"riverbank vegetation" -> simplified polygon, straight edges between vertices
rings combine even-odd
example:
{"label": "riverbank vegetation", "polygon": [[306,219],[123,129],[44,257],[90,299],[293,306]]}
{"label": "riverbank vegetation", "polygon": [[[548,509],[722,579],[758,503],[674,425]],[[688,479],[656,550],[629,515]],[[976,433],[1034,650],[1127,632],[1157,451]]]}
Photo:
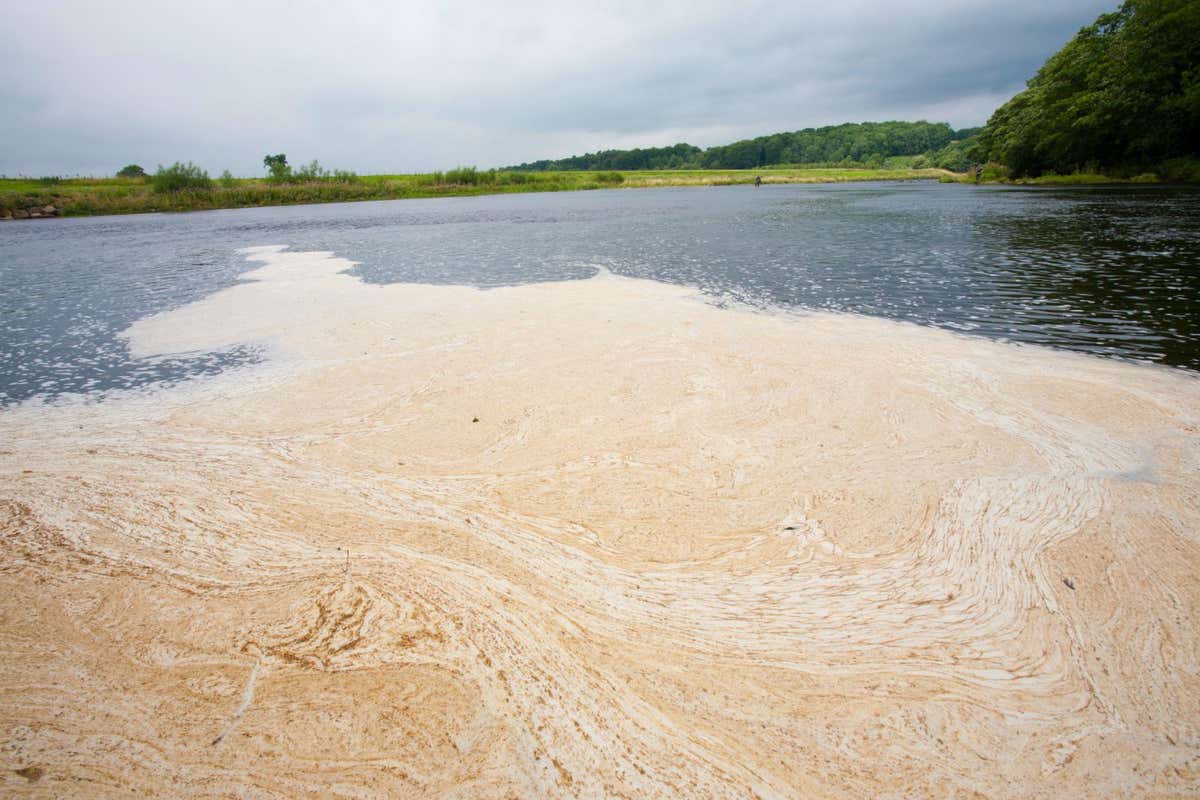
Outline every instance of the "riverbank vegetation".
{"label": "riverbank vegetation", "polygon": [[190,162],[185,164],[177,162],[169,167],[160,167],[151,180],[151,185],[154,192],[160,194],[177,193],[183,191],[202,191],[211,189],[213,184],[207,172]]}
{"label": "riverbank vegetation", "polygon": [[[525,172],[464,167],[443,172],[403,175],[358,175],[332,172],[303,180],[223,177],[214,182],[194,165],[178,164],[163,168],[148,179],[108,178],[0,179],[0,218],[22,209],[52,205],[64,216],[197,210],[295,204],[442,197],[501,193],[560,191],[663,186],[723,186],[753,183],[758,176],[765,183],[809,183],[877,180],[938,179],[950,173],[936,169],[771,168],[760,170],[682,170]],[[169,183],[179,188],[158,190]]]}
{"label": "riverbank vegetation", "polygon": [[1200,4],[1193,0],[1128,0],[1115,13],[1105,14],[1081,31],[1043,65],[1024,90],[995,111],[978,138],[976,158],[1005,165],[1013,179],[1079,180],[1086,175],[1101,175],[1107,178],[1200,181]]}
{"label": "riverbank vegetation", "polygon": [[1123,165],[1100,172],[1095,165],[1064,173],[1049,170],[1036,175],[1028,174],[1017,174],[1005,165],[994,162],[979,165],[980,172],[948,173],[939,179],[944,183],[994,183],[1037,186],[1062,185],[1192,183],[1200,183],[1200,157],[1182,157],[1157,164],[1148,169],[1144,165],[1134,164]]}

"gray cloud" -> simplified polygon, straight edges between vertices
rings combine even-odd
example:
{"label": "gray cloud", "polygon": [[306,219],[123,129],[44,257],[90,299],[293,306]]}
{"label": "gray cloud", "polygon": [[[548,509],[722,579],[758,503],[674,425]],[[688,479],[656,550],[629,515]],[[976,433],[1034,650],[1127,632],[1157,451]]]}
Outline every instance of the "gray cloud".
{"label": "gray cloud", "polygon": [[902,119],[946,120],[959,127],[979,124],[1080,27],[1116,5],[1115,0],[1012,1],[944,0],[916,5],[880,0],[845,0],[835,3],[564,3],[547,0],[493,4],[456,0],[436,5],[363,0],[338,2],[106,2],[62,0],[48,4],[19,4],[5,12],[11,41],[9,64],[19,64],[23,80],[0,89],[0,174],[108,174],[131,160],[147,166],[190,159],[212,170],[258,175],[263,153],[283,151],[295,162],[318,158],[328,166],[368,172],[426,170],[463,164],[496,165],[605,148],[690,142],[704,146],[746,136],[847,121]]}

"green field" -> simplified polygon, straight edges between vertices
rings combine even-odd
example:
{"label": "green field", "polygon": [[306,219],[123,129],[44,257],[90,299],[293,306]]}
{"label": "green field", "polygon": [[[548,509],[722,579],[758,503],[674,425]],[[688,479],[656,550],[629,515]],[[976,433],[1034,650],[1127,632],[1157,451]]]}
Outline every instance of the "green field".
{"label": "green field", "polygon": [[351,179],[280,183],[254,177],[215,182],[212,188],[156,193],[148,180],[115,178],[25,179],[0,179],[0,218],[17,210],[53,205],[63,216],[78,216],[215,209],[279,205],[530,192],[677,186],[723,186],[752,183],[760,175],[764,183],[819,183],[880,180],[936,180],[954,175],[944,169],[772,168],[752,170],[672,170],[607,172],[585,171],[531,172],[460,169],[442,173],[358,176]]}

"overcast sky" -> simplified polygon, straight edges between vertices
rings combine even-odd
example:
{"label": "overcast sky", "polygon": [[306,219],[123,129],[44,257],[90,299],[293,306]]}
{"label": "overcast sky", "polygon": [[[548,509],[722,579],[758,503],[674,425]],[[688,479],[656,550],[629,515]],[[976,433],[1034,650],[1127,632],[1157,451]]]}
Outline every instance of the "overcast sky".
{"label": "overcast sky", "polygon": [[293,164],[317,158],[326,166],[365,173],[423,171],[460,165],[494,166],[610,148],[688,143],[705,146],[772,132],[851,121],[929,119],[962,127],[979,125],[1072,35],[1119,0],[980,0],[771,2],[472,2],[414,3],[361,0],[322,2],[52,0],[5,4],[6,78],[0,86],[0,174],[109,174],[130,161],[152,170],[157,164],[191,159],[215,174],[227,168],[239,175],[261,175],[263,154],[284,151]]}

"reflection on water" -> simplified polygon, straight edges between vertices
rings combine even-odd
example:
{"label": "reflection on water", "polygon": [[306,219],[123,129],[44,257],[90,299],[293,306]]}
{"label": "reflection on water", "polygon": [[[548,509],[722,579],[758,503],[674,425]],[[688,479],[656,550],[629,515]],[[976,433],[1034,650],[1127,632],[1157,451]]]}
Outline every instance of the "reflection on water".
{"label": "reflection on water", "polygon": [[250,245],[285,244],[297,250],[328,250],[361,263],[356,272],[367,282],[461,283],[484,286],[587,277],[600,265],[620,274],[695,285],[712,295],[757,305],[820,308],[907,320],[974,334],[1200,369],[1200,191],[1149,187],[1025,189],[917,184],[857,184],[636,190],[402,201],[17,223],[0,225],[0,402],[78,392],[98,393],[211,372],[261,357],[255,346],[164,361],[132,360],[118,334],[139,317],[182,305],[233,283],[248,266],[235,250]]}

